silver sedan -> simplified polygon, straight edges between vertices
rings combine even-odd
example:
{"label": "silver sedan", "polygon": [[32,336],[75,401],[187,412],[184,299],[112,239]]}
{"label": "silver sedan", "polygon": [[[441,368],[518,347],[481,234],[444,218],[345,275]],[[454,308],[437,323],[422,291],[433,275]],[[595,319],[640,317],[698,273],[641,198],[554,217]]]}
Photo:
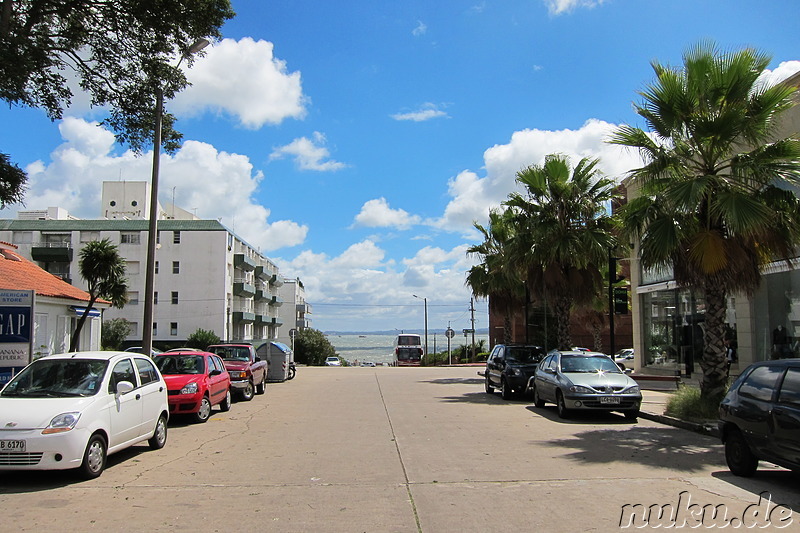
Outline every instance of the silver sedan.
{"label": "silver sedan", "polygon": [[552,351],[541,361],[529,383],[529,387],[533,392],[535,406],[541,408],[548,402],[555,403],[561,418],[568,418],[570,410],[597,410],[622,412],[626,418],[635,420],[638,416],[642,398],[641,392],[636,382],[622,371],[610,357],[604,354],[595,352],[561,351]]}

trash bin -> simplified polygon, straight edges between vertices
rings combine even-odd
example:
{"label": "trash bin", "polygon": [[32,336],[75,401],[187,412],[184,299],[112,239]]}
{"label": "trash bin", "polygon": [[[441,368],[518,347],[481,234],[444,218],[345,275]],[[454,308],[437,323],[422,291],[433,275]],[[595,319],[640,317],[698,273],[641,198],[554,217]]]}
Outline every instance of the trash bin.
{"label": "trash bin", "polygon": [[293,353],[290,347],[283,343],[275,341],[271,341],[261,345],[257,350],[257,354],[268,363],[267,381],[274,382],[282,382],[287,380],[289,368],[289,364],[293,359]]}

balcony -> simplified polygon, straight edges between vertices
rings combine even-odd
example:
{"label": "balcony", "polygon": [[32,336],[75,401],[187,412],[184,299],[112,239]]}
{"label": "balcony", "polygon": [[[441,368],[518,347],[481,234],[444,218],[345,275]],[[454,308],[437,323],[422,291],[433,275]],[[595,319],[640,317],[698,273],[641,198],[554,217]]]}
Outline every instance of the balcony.
{"label": "balcony", "polygon": [[284,300],[277,296],[272,296],[271,301],[270,299],[269,305],[275,307],[279,307],[284,304]]}
{"label": "balcony", "polygon": [[237,296],[244,298],[251,298],[255,296],[256,290],[254,286],[248,282],[244,281],[235,281],[233,285],[233,293]]}
{"label": "balcony", "polygon": [[70,243],[66,242],[42,242],[34,244],[31,248],[31,257],[34,261],[47,262],[61,262],[68,263],[73,260],[73,249]]}
{"label": "balcony", "polygon": [[260,314],[256,314],[255,317],[255,322],[254,320],[255,325],[271,325],[271,319],[268,315]]}
{"label": "balcony", "polygon": [[234,311],[232,314],[232,319],[234,323],[252,323],[256,321],[256,316],[254,313],[246,311]]}
{"label": "balcony", "polygon": [[255,270],[256,264],[254,260],[244,254],[238,253],[234,255],[234,267],[248,272]]}
{"label": "balcony", "polygon": [[269,293],[270,292],[263,289],[256,289],[254,297],[256,301],[259,301],[268,300],[273,296]]}
{"label": "balcony", "polygon": [[284,281],[282,277],[277,274],[273,274],[269,281],[269,284],[274,287],[281,287],[284,283]]}
{"label": "balcony", "polygon": [[255,271],[255,276],[260,279],[264,281],[268,281],[272,278],[272,274],[265,266],[256,266]]}

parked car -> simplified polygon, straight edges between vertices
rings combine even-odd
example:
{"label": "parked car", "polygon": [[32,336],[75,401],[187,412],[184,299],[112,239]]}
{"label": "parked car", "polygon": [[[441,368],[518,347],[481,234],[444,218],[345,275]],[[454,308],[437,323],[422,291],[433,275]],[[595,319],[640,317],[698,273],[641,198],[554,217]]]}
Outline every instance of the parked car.
{"label": "parked car", "polygon": [[326,366],[341,366],[341,360],[338,358],[340,357],[332,356],[331,357],[327,357],[325,363]]}
{"label": "parked car", "polygon": [[207,351],[215,354],[222,358],[225,367],[230,375],[232,389],[237,392],[240,399],[247,401],[251,401],[255,394],[264,394],[266,390],[267,375],[268,369],[266,360],[257,355],[255,347],[251,344],[228,343],[208,346]]}
{"label": "parked car", "polygon": [[[129,352],[131,352],[143,354],[143,347],[139,346],[132,346],[134,347],[129,347],[124,350],[124,351]],[[151,352],[151,356],[154,357],[159,354],[163,352],[162,351],[152,347]]]}
{"label": "parked car", "polygon": [[721,438],[725,448],[725,458],[730,471],[735,475],[748,477],[755,474],[760,459],[800,472],[800,358],[755,363],[746,368],[730,387],[719,408],[719,426]]}
{"label": "parked car", "polygon": [[213,406],[218,405],[221,411],[225,412],[231,409],[231,380],[222,360],[217,356],[208,352],[193,351],[163,353],[154,359],[167,385],[170,414],[190,414],[197,423],[204,423],[210,418]]}
{"label": "parked car", "polygon": [[620,368],[620,369],[624,371],[633,365],[634,355],[634,348],[626,348],[620,350],[614,354],[614,360]]}
{"label": "parked car", "polygon": [[638,416],[642,399],[642,395],[638,384],[621,370],[609,356],[595,352],[571,351],[552,351],[540,362],[531,381],[535,406],[541,408],[548,402],[555,403],[558,409],[558,415],[562,418],[568,417],[571,410],[619,411],[623,413],[626,418],[635,420]]}
{"label": "parked car", "polygon": [[362,361],[361,364],[362,367],[376,367],[376,363],[371,361]]}
{"label": "parked car", "polygon": [[497,344],[493,349],[486,361],[485,374],[485,390],[486,394],[492,394],[495,388],[499,388],[503,399],[509,400],[516,396],[522,396],[526,393],[529,380],[533,375],[539,362],[545,355],[545,349],[535,345],[513,344]]}
{"label": "parked car", "polygon": [[166,384],[152,360],[144,355],[128,352],[81,352],[45,356],[32,362],[9,381],[0,394],[0,470],[52,470],[77,469],[85,479],[98,477],[105,469],[107,456],[143,441],[148,441],[151,449],[160,449],[166,444],[169,413]]}

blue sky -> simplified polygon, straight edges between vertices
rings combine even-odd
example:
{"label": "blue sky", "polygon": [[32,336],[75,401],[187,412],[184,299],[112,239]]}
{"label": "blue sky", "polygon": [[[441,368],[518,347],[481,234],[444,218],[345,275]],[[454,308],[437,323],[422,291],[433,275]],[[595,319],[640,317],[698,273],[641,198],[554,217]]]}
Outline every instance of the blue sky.
{"label": "blue sky", "polygon": [[[285,275],[302,279],[313,310],[313,326],[323,330],[386,330],[422,328],[424,302],[413,295],[428,299],[429,328],[468,328],[470,294],[464,283],[465,273],[477,259],[465,256],[466,247],[479,241],[471,222],[485,223],[489,208],[498,206],[514,188],[514,173],[556,151],[573,157],[601,157],[601,170],[616,179],[637,164],[635,156],[603,143],[609,132],[622,123],[641,124],[631,109],[639,89],[652,80],[651,61],[680,65],[682,51],[702,39],[714,39],[722,50],[752,46],[773,55],[770,76],[780,79],[800,70],[800,35],[791,23],[800,11],[796,1],[601,0],[351,0],[232,0],[237,16],[223,27],[224,40],[209,46],[187,74],[193,86],[166,105],[177,117],[186,142],[175,156],[162,156],[160,185],[162,205],[172,201],[204,218],[217,218],[277,263]],[[50,122],[40,110],[0,108],[0,149],[30,173],[25,209],[61,206],[80,218],[98,218],[100,183],[105,180],[149,181],[152,153],[136,157],[95,124],[103,115],[78,94],[63,121]],[[488,326],[486,303],[476,302],[476,327]],[[0,212],[0,218],[15,218],[18,205]]]}

